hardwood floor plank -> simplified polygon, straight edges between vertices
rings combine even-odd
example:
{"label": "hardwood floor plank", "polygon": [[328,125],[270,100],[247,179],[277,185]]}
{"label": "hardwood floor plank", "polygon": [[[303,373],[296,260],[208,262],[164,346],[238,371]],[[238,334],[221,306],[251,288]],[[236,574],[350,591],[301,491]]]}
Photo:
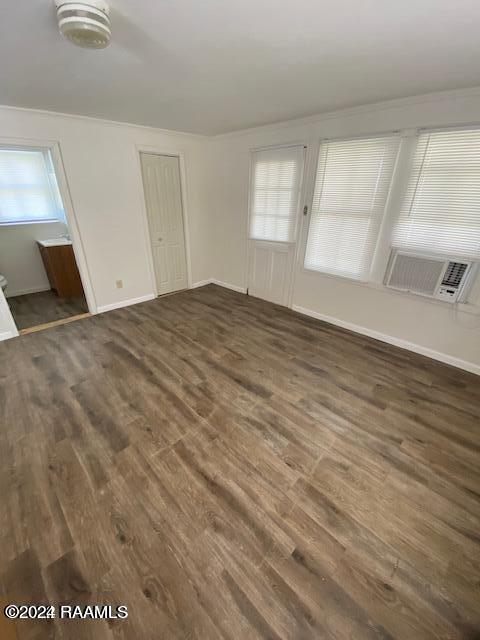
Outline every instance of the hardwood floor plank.
{"label": "hardwood floor plank", "polygon": [[59,298],[54,291],[50,290],[36,293],[14,296],[8,298],[8,303],[18,329],[24,329],[68,318],[88,312],[88,308],[84,296],[68,298]]}
{"label": "hardwood floor plank", "polygon": [[0,593],[6,601],[128,605],[128,620],[29,622],[16,624],[18,639],[91,640],[176,640],[304,640],[473,640],[480,632],[480,378],[417,355],[212,284],[0,343]]}

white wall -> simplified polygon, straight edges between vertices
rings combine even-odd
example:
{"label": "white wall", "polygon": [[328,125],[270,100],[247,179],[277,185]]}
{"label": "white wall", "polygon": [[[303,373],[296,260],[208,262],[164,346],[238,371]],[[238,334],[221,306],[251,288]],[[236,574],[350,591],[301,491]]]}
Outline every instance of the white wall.
{"label": "white wall", "polygon": [[[239,287],[246,287],[246,253],[249,165],[250,149],[259,147],[305,141],[311,146],[323,137],[351,136],[418,127],[463,124],[480,122],[480,89],[462,92],[445,93],[402,100],[330,114],[321,117],[289,122],[216,137],[209,142],[208,161],[216,185],[210,210],[214,235],[213,239],[214,279]],[[480,372],[480,316],[459,311],[455,314],[448,304],[430,301],[380,288],[372,288],[347,280],[304,271],[300,267],[296,269],[293,305],[330,318],[345,326],[353,326],[373,335],[385,335],[394,342],[413,344],[419,350]],[[476,299],[480,302],[477,288]]]}
{"label": "white wall", "polygon": [[31,224],[0,226],[0,273],[6,277],[9,283],[6,293],[7,297],[40,291],[49,290],[50,286],[36,240],[43,240],[51,238],[56,238],[68,232],[65,222],[53,222],[51,223]]}
{"label": "white wall", "polygon": [[[60,145],[67,179],[97,306],[108,307],[151,295],[154,289],[143,210],[143,199],[137,147],[142,146],[166,152],[184,152],[187,183],[186,203],[191,256],[192,284],[213,278],[238,288],[246,287],[247,208],[250,155],[251,148],[296,142],[316,143],[321,137],[357,135],[416,127],[474,123],[480,121],[480,89],[397,101],[325,115],[321,117],[275,125],[208,139],[183,134],[96,120],[9,108],[0,108],[0,138],[57,141]],[[480,372],[480,316],[461,311],[456,313],[447,305],[298,269],[295,276],[293,304],[334,321],[415,348]],[[117,279],[124,280],[124,289],[114,288]],[[0,336],[7,331],[0,321]],[[475,297],[480,305],[480,285]]]}
{"label": "white wall", "polygon": [[[86,258],[97,308],[114,306],[123,302],[151,295],[155,289],[149,261],[149,250],[143,208],[143,195],[137,145],[166,152],[184,152],[187,180],[186,207],[188,214],[188,235],[190,239],[192,282],[208,278],[211,272],[210,255],[206,245],[209,240],[202,209],[206,206],[204,167],[201,150],[204,139],[195,136],[86,118],[4,107],[0,107],[0,139],[47,141],[59,143],[82,247]],[[116,289],[116,280],[123,280],[124,289]]]}

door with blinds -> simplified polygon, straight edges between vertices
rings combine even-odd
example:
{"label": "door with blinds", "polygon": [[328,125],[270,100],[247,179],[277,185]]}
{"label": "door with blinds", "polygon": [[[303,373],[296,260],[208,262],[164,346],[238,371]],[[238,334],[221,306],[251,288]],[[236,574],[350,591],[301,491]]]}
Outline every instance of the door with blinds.
{"label": "door with blinds", "polygon": [[248,290],[249,294],[288,307],[291,291],[299,221],[300,198],[303,178],[305,147],[300,145],[257,151],[253,153],[250,206]]}
{"label": "door with blinds", "polygon": [[158,295],[187,288],[188,284],[181,188],[179,162],[179,157],[140,153],[141,163],[153,261]]}

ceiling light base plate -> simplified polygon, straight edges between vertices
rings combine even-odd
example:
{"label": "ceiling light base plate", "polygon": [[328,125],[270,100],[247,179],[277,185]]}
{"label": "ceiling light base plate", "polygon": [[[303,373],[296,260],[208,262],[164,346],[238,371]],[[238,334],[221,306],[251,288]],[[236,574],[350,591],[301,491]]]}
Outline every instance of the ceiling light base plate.
{"label": "ceiling light base plate", "polygon": [[101,11],[108,15],[110,11],[108,3],[104,0],[94,0],[82,1],[82,0],[75,2],[71,0],[55,0],[55,5],[57,9],[63,5],[68,4],[73,5],[71,4],[78,5],[86,5],[92,7]]}

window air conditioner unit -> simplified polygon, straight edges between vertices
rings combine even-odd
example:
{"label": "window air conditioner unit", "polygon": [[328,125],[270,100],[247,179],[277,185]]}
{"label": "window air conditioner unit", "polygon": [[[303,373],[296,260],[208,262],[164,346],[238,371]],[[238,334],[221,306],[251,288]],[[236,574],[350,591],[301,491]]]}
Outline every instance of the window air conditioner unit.
{"label": "window air conditioner unit", "polygon": [[469,281],[477,267],[476,263],[467,260],[409,252],[393,249],[384,282],[387,287],[453,303],[465,300]]}

